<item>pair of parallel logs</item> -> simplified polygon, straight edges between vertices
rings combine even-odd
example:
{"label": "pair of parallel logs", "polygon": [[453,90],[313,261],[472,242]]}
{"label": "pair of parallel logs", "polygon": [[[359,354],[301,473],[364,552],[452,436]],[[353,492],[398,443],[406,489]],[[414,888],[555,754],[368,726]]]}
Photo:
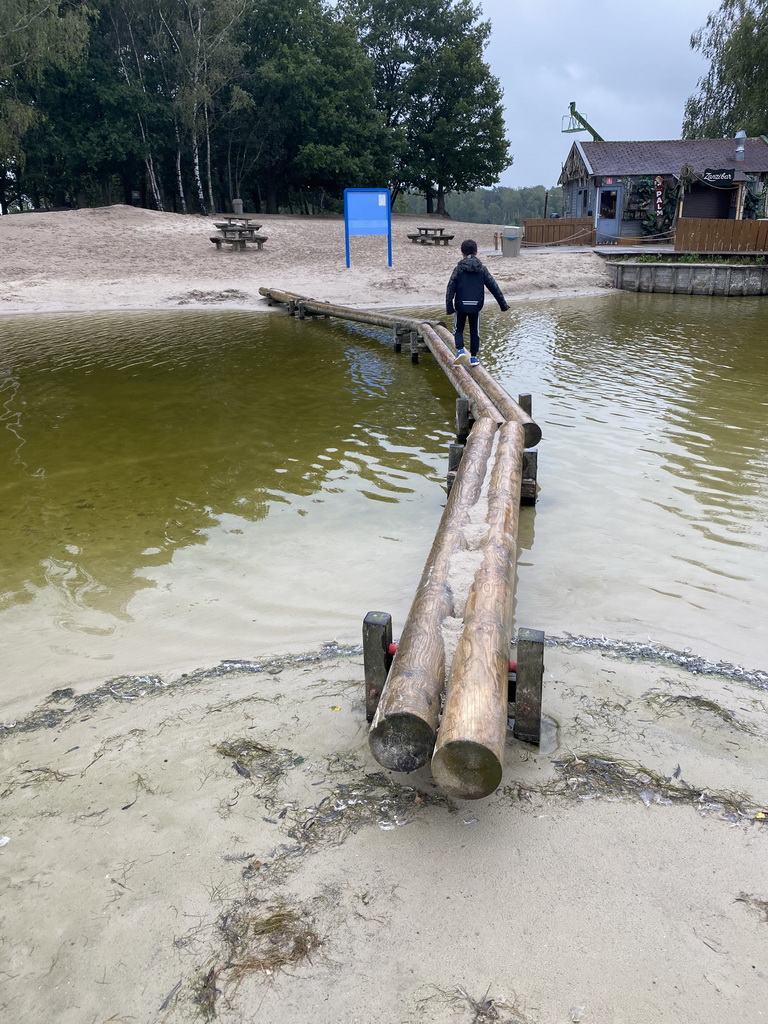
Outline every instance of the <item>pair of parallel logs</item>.
{"label": "pair of parallel logs", "polygon": [[[541,430],[529,414],[480,365],[469,371],[454,364],[453,336],[442,323],[353,310],[262,288],[269,302],[285,302],[291,315],[334,317],[391,328],[396,351],[408,335],[413,363],[417,362],[421,342],[426,345],[467,405],[467,437],[460,460],[455,452],[448,499],[394,658],[387,654],[392,634],[384,613],[370,612],[364,623],[364,647],[368,629],[367,652],[380,650],[374,667],[366,663],[366,701],[371,727],[369,741],[372,752],[381,765],[396,771],[412,771],[431,761],[433,777],[443,791],[460,799],[482,798],[494,791],[501,781],[508,721],[510,640],[516,572],[516,543],[525,462],[528,487],[535,493],[535,452],[528,451],[541,439]],[[467,597],[463,628],[446,681],[446,655],[442,632],[444,620],[454,615],[454,598],[448,582],[448,565],[453,555],[464,546],[463,529],[490,473],[487,492],[487,535],[482,545],[482,559]],[[519,631],[515,734],[522,739],[537,743],[540,723],[543,635],[533,629]]]}

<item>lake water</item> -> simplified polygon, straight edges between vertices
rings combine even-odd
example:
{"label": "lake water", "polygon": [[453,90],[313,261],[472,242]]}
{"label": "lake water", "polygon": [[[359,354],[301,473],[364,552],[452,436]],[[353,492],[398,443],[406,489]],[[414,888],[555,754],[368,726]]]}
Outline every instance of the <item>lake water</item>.
{"label": "lake water", "polygon": [[[64,685],[84,686],[123,673],[176,673],[220,661],[315,649],[325,641],[359,643],[362,617],[372,609],[392,612],[396,636],[401,629],[442,511],[455,393],[429,354],[414,367],[407,352],[396,355],[382,332],[336,322],[294,321],[283,314],[183,310],[163,313],[5,317],[0,321],[0,638],[6,715]],[[520,304],[504,315],[489,307],[483,321],[483,361],[513,395],[530,390],[543,435],[539,450],[540,502],[521,512],[516,624],[565,633],[657,642],[753,668],[767,668],[768,570],[768,309],[763,300],[609,293],[605,296]]]}

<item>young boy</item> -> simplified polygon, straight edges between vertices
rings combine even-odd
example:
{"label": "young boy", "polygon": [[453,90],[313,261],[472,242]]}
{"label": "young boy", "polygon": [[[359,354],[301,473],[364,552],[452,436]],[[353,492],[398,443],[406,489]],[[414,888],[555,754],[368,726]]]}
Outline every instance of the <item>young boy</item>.
{"label": "young boy", "polygon": [[468,321],[470,336],[470,353],[469,364],[475,366],[479,364],[479,315],[484,303],[484,288],[487,287],[498,303],[502,311],[507,311],[509,307],[498,285],[488,270],[477,257],[477,243],[469,238],[461,243],[462,258],[453,271],[448,283],[446,295],[446,310],[449,315],[455,313],[454,335],[456,348],[455,363],[463,365],[467,364],[467,354],[464,347],[464,327]]}

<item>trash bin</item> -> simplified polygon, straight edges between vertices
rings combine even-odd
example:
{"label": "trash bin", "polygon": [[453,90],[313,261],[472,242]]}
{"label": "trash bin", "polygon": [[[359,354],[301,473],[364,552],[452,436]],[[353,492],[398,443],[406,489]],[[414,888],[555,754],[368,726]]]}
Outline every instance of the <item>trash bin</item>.
{"label": "trash bin", "polygon": [[239,198],[233,198],[232,201],[233,214],[239,216],[243,214],[243,200]]}
{"label": "trash bin", "polygon": [[520,226],[504,226],[502,229],[502,257],[508,257],[519,256],[520,252],[523,230]]}

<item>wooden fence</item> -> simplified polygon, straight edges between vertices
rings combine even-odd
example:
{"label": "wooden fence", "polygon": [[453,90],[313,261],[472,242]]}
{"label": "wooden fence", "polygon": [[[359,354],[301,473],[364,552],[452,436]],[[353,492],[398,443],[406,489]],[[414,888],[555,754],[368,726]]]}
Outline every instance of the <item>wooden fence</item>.
{"label": "wooden fence", "polygon": [[675,237],[674,247],[676,252],[710,253],[747,252],[768,252],[768,220],[741,220],[690,218],[683,217],[678,221]]}
{"label": "wooden fence", "polygon": [[580,245],[593,246],[595,242],[595,231],[593,222],[591,218],[548,218],[525,220],[524,225],[525,231],[523,245]]}

